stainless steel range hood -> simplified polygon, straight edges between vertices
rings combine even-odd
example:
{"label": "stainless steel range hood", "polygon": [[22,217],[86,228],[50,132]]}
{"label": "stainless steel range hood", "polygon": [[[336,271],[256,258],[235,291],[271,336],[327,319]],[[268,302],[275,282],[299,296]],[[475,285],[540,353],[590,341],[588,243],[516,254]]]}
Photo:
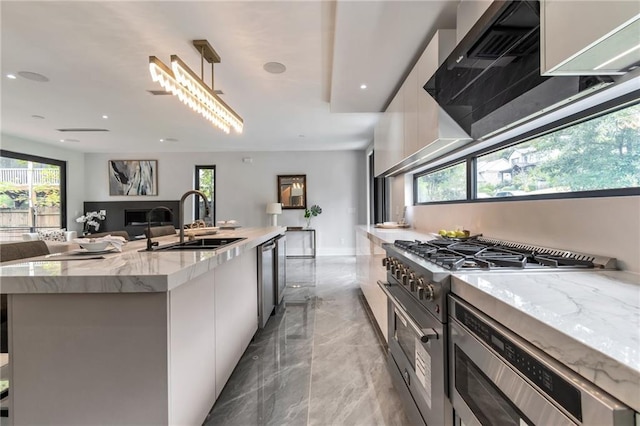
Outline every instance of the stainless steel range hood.
{"label": "stainless steel range hood", "polygon": [[527,122],[587,95],[596,92],[614,81],[610,77],[588,76],[570,76],[548,77],[540,75],[540,5],[538,1],[523,0],[519,1],[495,1],[472,28],[427,83],[423,87],[453,119],[475,140],[485,140]]}

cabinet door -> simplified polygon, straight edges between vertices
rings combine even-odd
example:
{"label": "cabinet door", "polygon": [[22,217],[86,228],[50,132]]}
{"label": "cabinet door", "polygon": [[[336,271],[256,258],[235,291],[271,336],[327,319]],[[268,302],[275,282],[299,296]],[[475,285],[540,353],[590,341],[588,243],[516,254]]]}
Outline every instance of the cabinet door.
{"label": "cabinet door", "polygon": [[399,90],[387,109],[390,115],[389,120],[389,150],[388,169],[398,163],[403,159],[404,151],[404,111],[403,94],[402,90]]}
{"label": "cabinet door", "polygon": [[216,373],[216,399],[220,394],[223,388],[258,328],[257,265],[256,250],[249,250],[242,255],[220,265],[214,269],[215,273],[215,335],[216,351],[215,355]]}
{"label": "cabinet door", "polygon": [[636,17],[636,23],[640,12],[640,1],[590,1],[542,0],[541,5],[541,75],[615,74],[604,67],[598,68],[609,60],[619,55],[630,64],[638,59],[638,51],[629,51],[640,44],[640,34],[635,27],[628,27],[628,34],[618,39],[612,37],[606,41],[607,36]]}
{"label": "cabinet door", "polygon": [[390,118],[390,113],[386,112],[381,116],[379,121],[374,130],[374,170],[375,176],[381,176],[390,166],[389,162],[390,156],[389,124]]}
{"label": "cabinet door", "polygon": [[418,92],[419,88],[418,81],[418,68],[414,67],[406,79],[401,89],[403,93],[404,125],[404,147],[403,158],[406,158],[415,153],[419,150],[418,143]]}

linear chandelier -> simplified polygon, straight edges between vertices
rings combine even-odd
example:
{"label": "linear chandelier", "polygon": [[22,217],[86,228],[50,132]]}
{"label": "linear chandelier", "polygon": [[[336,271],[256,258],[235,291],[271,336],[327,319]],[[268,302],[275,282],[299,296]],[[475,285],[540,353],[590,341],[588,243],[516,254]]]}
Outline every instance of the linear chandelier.
{"label": "linear chandelier", "polygon": [[[215,126],[227,133],[233,128],[236,132],[241,133],[243,129],[243,119],[214,92],[213,80],[214,76],[213,69],[214,63],[220,63],[220,57],[206,40],[194,40],[193,45],[201,54],[201,76],[199,77],[176,55],[171,55],[171,69],[155,56],[149,56],[149,67],[153,82],[159,83],[166,91],[170,92],[186,105],[209,121]],[[204,59],[211,64],[211,89],[203,82],[204,65]]]}

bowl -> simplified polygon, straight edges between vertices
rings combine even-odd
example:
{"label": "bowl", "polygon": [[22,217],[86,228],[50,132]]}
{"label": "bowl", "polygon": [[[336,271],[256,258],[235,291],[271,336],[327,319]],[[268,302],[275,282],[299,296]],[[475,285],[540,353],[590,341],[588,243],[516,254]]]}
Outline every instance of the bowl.
{"label": "bowl", "polygon": [[110,245],[110,241],[86,241],[88,242],[83,242],[79,244],[82,248],[90,252],[96,252],[103,251]]}

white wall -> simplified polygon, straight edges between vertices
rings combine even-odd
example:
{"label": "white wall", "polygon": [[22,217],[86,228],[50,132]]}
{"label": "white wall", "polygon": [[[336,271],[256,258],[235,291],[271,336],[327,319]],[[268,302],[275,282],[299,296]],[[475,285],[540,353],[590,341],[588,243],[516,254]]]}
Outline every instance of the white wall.
{"label": "white wall", "polygon": [[[234,219],[244,226],[268,226],[271,218],[265,214],[266,203],[277,202],[277,174],[305,174],[307,178],[307,203],[321,205],[323,213],[312,220],[312,226],[317,229],[318,255],[355,254],[354,225],[366,222],[365,156],[363,151],[320,151],[316,152],[233,152],[177,153],[122,153],[99,154],[89,153],[85,155],[86,184],[84,194],[84,201],[157,200],[178,200],[184,192],[193,187],[195,165],[216,165],[216,220]],[[158,159],[159,193],[157,197],[108,196],[108,161],[112,159]],[[278,224],[285,226],[304,226],[303,210],[286,210],[278,217]],[[192,197],[185,204],[185,217],[192,218]],[[249,163],[242,160],[247,157],[253,160]]]}
{"label": "white wall", "polygon": [[83,209],[85,182],[84,154],[76,151],[67,150],[62,147],[39,143],[9,135],[2,134],[0,147],[4,150],[49,158],[68,162],[67,163],[67,229],[72,230],[80,230],[81,226],[75,222],[75,218],[81,214]]}

